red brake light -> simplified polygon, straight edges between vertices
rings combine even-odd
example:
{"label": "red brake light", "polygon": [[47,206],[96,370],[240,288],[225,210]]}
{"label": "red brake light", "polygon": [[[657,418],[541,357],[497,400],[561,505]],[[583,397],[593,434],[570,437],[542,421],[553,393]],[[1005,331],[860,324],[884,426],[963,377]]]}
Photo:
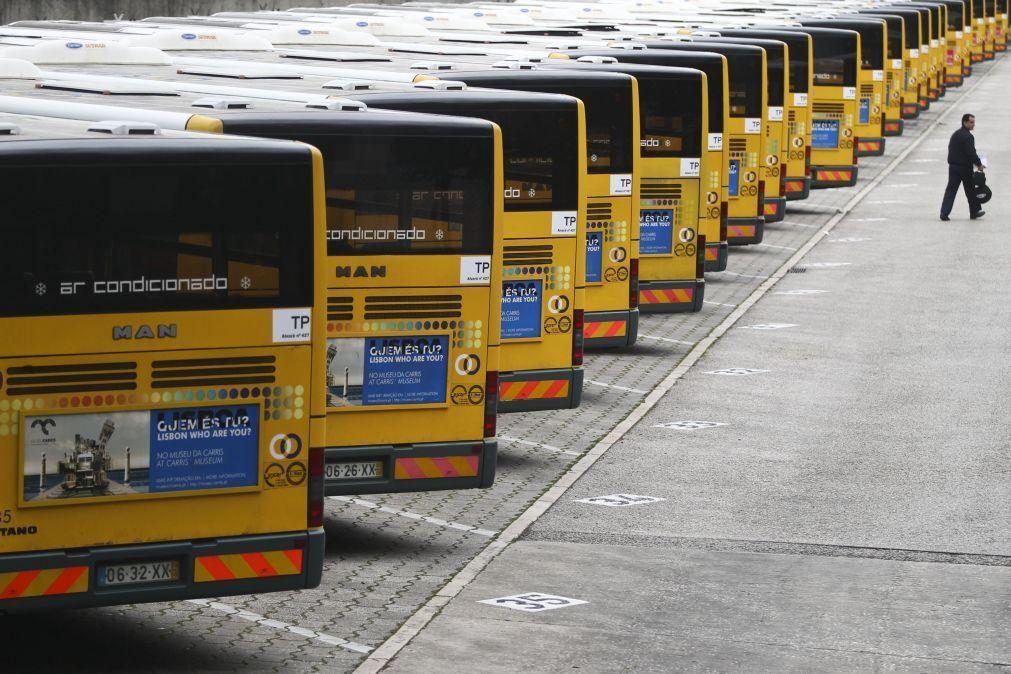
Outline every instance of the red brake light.
{"label": "red brake light", "polygon": [[639,258],[632,258],[629,262],[629,309],[637,308],[639,295],[638,285],[639,271]]}
{"label": "red brake light", "polygon": [[584,309],[575,309],[573,313],[573,331],[572,354],[572,362],[573,366],[579,366],[583,364],[584,346],[583,342],[584,320]]}
{"label": "red brake light", "polygon": [[484,424],[484,437],[494,437],[497,429],[497,406],[499,381],[499,376],[497,371],[487,371],[486,376],[486,390]]}
{"label": "red brake light", "polygon": [[696,279],[703,279],[705,270],[705,257],[706,239],[705,235],[699,235],[697,240],[696,269]]}
{"label": "red brake light", "polygon": [[729,205],[727,201],[722,201],[720,211],[720,243],[728,241],[728,229],[729,209]]}
{"label": "red brake light", "polygon": [[811,175],[811,165],[812,149],[810,145],[805,147],[805,176],[810,177]]}
{"label": "red brake light", "polygon": [[321,447],[309,449],[308,462],[309,477],[308,488],[308,500],[307,519],[309,527],[323,527],[324,511],[324,482],[325,450]]}
{"label": "red brake light", "polygon": [[764,203],[766,191],[765,184],[765,180],[760,180],[758,187],[758,193],[759,215],[764,214]]}

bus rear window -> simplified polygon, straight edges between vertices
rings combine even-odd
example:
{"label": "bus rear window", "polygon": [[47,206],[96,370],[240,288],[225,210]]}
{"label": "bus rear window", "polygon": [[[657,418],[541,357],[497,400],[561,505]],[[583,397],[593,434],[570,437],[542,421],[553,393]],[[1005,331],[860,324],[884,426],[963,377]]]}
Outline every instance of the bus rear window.
{"label": "bus rear window", "polygon": [[861,64],[863,68],[874,70],[881,70],[884,66],[884,52],[885,26],[869,31],[863,31],[861,34]]}
{"label": "bus rear window", "polygon": [[233,164],[139,164],[132,161],[122,164],[4,166],[0,170],[0,202],[5,206],[0,222],[0,316],[19,316],[298,306],[308,306],[312,300],[312,194],[310,165]]}
{"label": "bus rear window", "polygon": [[763,116],[762,105],[762,89],[765,78],[762,69],[762,60],[759,55],[740,55],[728,54],[730,110],[730,116],[737,118],[756,118]]}
{"label": "bus rear window", "polygon": [[644,79],[640,80],[640,125],[641,129],[640,150],[641,157],[701,157],[701,122],[702,108],[699,87],[700,80],[678,83],[682,86],[673,86],[671,80]]}
{"label": "bus rear window", "polygon": [[964,26],[963,7],[959,4],[951,4],[947,6],[947,14],[948,18],[947,25],[947,30],[958,31],[962,31]]}
{"label": "bus rear window", "polygon": [[893,23],[889,20],[888,37],[888,59],[903,59],[903,40],[902,27],[900,22]]}
{"label": "bus rear window", "polygon": [[789,44],[790,62],[790,93],[808,93],[810,73],[810,45],[807,40],[803,41],[797,41]]}
{"label": "bus rear window", "polygon": [[768,96],[767,104],[770,106],[784,106],[784,56],[782,48],[766,47],[767,58]]}
{"label": "bus rear window", "polygon": [[397,136],[365,138],[353,136],[320,136],[306,139],[321,150],[324,158],[326,189],[328,254],[332,256],[391,254],[450,254],[491,253],[494,217],[491,183],[495,168],[492,140],[463,137],[413,137]]}
{"label": "bus rear window", "polygon": [[577,209],[578,195],[578,119],[575,111],[530,111],[513,109],[506,110],[469,113],[497,123],[502,129],[505,163],[505,211],[510,212],[543,211],[569,211]]}
{"label": "bus rear window", "polygon": [[605,90],[597,87],[582,87],[571,93],[582,99],[586,110],[588,173],[593,174],[628,173],[632,171],[632,124],[629,115],[632,110],[631,88],[626,86],[620,87],[609,87]]}
{"label": "bus rear window", "polygon": [[829,38],[819,36],[815,43],[815,52],[813,81],[816,86],[856,86],[857,72],[856,38]]}

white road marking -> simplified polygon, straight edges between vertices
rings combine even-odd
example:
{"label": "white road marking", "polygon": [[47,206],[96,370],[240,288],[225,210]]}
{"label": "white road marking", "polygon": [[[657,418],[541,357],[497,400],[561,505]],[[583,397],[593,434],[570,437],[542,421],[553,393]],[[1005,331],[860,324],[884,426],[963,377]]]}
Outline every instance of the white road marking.
{"label": "white road marking", "polygon": [[867,217],[863,218],[850,218],[849,221],[852,222],[881,222],[891,220],[891,218],[879,217]]}
{"label": "white road marking", "polygon": [[455,522],[445,520],[408,511],[402,511],[358,498],[343,496],[328,496],[329,499],[351,503],[382,512],[396,515],[410,519],[422,521],[442,527],[449,528],[487,537],[494,537],[498,532]]}
{"label": "white road marking", "polygon": [[772,293],[778,295],[794,295],[799,296],[821,294],[831,292],[825,290],[803,289],[794,289],[796,290],[778,291]]}
{"label": "white road marking", "polygon": [[658,497],[619,493],[602,496],[592,497],[581,499],[576,499],[575,502],[611,507],[625,507],[629,506],[654,503],[667,500],[663,498]]}
{"label": "white road marking", "polygon": [[769,370],[749,368],[726,368],[717,370],[703,372],[706,374],[726,376],[747,376],[753,374],[764,373],[768,373]]}
{"label": "white road marking", "polygon": [[544,449],[574,456],[580,456],[580,453],[563,449],[547,444],[510,437],[509,436],[497,435],[497,439],[512,443],[521,444]]}
{"label": "white road marking", "polygon": [[726,274],[743,277],[757,279],[765,279],[768,277],[763,276],[747,274],[729,271],[725,271],[721,274]]}
{"label": "white road marking", "polygon": [[898,172],[892,175],[907,176],[916,176],[929,175],[929,172],[923,171],[908,171],[904,172]]}
{"label": "white road marking", "polygon": [[870,201],[864,202],[865,204],[872,205],[899,204],[904,204],[909,202],[902,200],[876,200],[874,201]]}
{"label": "white road marking", "polygon": [[726,423],[706,421],[684,420],[686,421],[680,421],[657,424],[654,425],[655,428],[662,428],[674,430],[696,430],[713,428],[727,425]]}
{"label": "white road marking", "polygon": [[909,184],[885,184],[881,186],[887,187],[896,188],[905,188],[916,187],[916,184],[911,183]]}
{"label": "white road marking", "polygon": [[868,241],[873,240],[868,237],[845,237],[843,238],[827,238],[826,240],[831,243],[852,243]]}
{"label": "white road marking", "polygon": [[639,333],[636,338],[640,338],[661,341],[686,345],[692,346],[696,343],[688,341],[656,336],[650,335],[646,335]]}
{"label": "white road marking", "polygon": [[812,262],[808,263],[803,263],[802,266],[814,268],[830,268],[848,266],[853,264],[850,262]]}
{"label": "white road marking", "polygon": [[797,324],[775,323],[764,323],[760,324],[755,324],[746,326],[742,326],[742,329],[761,330],[776,330],[797,327],[799,326]]}
{"label": "white road marking", "polygon": [[611,388],[618,390],[640,394],[647,394],[648,392],[643,390],[610,384],[592,380],[586,380],[586,383],[597,386]]}
{"label": "white road marking", "polygon": [[804,223],[793,222],[787,219],[781,221],[782,224],[799,227],[806,228],[813,228],[815,229],[820,228],[820,225],[816,225],[812,224]]}
{"label": "white road marking", "polygon": [[759,243],[754,245],[763,247],[783,250],[787,250],[792,252],[798,250],[794,247],[783,246],[765,243]]}
{"label": "white road marking", "polygon": [[300,627],[284,622],[267,618],[261,615],[221,602],[204,599],[185,600],[189,603],[213,609],[263,626],[282,630],[324,643],[329,645],[341,647],[347,650],[363,654],[369,654],[374,648],[310,629]]}
{"label": "white road marking", "polygon": [[714,301],[704,300],[703,303],[706,304],[721,306],[725,307],[734,308],[736,305],[725,303],[718,302]]}
{"label": "white road marking", "polygon": [[477,601],[480,603],[532,613],[574,606],[589,603],[585,601],[548,594],[531,592],[504,597]]}
{"label": "white road marking", "polygon": [[908,163],[938,163],[942,160],[931,158],[923,158],[919,159],[908,160]]}

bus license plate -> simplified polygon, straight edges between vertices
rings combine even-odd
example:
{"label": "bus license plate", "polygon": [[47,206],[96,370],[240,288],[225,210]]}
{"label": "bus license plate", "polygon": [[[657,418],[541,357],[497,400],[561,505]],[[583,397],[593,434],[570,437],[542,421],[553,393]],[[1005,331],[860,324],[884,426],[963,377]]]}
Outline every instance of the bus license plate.
{"label": "bus license plate", "polygon": [[345,480],[379,478],[383,477],[383,461],[367,461],[365,462],[329,463],[325,464],[325,470],[324,472],[325,480]]}
{"label": "bus license plate", "polygon": [[133,584],[179,581],[180,573],[180,566],[178,561],[155,561],[101,566],[98,570],[98,581],[101,586],[113,586]]}

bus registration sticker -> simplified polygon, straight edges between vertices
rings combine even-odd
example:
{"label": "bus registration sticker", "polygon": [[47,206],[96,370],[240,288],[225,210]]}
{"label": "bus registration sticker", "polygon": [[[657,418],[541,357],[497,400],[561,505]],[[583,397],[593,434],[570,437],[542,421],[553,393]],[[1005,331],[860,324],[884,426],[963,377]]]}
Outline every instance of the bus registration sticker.
{"label": "bus registration sticker", "polygon": [[812,121],[812,147],[815,149],[834,149],[838,148],[839,142],[839,120],[827,120],[821,119]]}
{"label": "bus registration sticker", "polygon": [[729,161],[728,181],[728,195],[731,197],[739,197],[740,179],[740,169],[741,161],[737,159],[733,159]]}
{"label": "bus registration sticker", "polygon": [[32,503],[63,502],[72,499],[132,496],[171,492],[256,486],[258,479],[259,447],[259,405],[230,405],[226,406],[148,410],[142,411],[42,416],[26,418],[23,475],[23,501]]}
{"label": "bus registration sticker", "polygon": [[603,233],[599,231],[594,231],[586,233],[586,281],[589,283],[597,283],[601,282],[602,274],[602,253]]}
{"label": "bus registration sticker", "polygon": [[859,114],[858,118],[860,124],[869,124],[870,104],[870,99],[861,97],[859,105]]}
{"label": "bus registration sticker", "polygon": [[673,211],[669,209],[643,209],[640,213],[640,253],[647,254],[669,254],[672,250],[673,224]]}
{"label": "bus registration sticker", "polygon": [[525,281],[503,282],[502,301],[501,338],[506,339],[531,338],[539,337],[541,333],[541,312],[542,280],[536,280]]}
{"label": "bus registration sticker", "polygon": [[338,407],[446,403],[448,356],[448,337],[444,335],[328,339],[327,360],[327,407]]}

